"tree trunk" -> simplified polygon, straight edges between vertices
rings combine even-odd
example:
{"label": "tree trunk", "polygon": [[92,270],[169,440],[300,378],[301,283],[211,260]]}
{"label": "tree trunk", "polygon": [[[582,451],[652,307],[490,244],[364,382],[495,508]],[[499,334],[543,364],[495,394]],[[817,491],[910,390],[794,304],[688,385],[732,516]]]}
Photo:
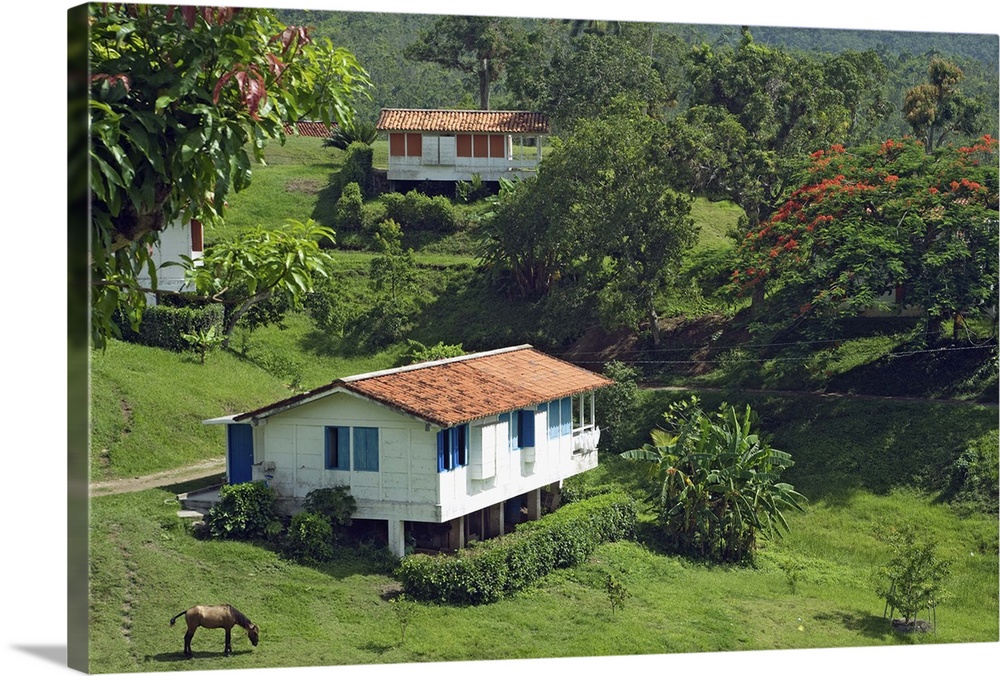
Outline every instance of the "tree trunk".
{"label": "tree trunk", "polygon": [[926,322],[926,342],[928,347],[936,345],[940,342],[942,335],[942,328],[943,320],[941,315],[932,315],[928,314]]}
{"label": "tree trunk", "polygon": [[480,110],[490,110],[490,66],[488,58],[483,58],[478,72],[479,80]]}
{"label": "tree trunk", "polygon": [[272,290],[270,289],[258,293],[242,302],[240,306],[231,314],[229,319],[226,324],[224,331],[224,338],[221,344],[223,348],[228,348],[231,336],[239,319],[247,313],[253,305],[268,299],[272,294]]}
{"label": "tree trunk", "polygon": [[658,347],[660,342],[661,334],[658,322],[658,316],[651,303],[648,312],[648,318],[649,318],[651,334],[654,347]]}
{"label": "tree trunk", "polygon": [[762,281],[754,286],[751,301],[750,315],[756,319],[762,310],[765,297],[765,289]]}

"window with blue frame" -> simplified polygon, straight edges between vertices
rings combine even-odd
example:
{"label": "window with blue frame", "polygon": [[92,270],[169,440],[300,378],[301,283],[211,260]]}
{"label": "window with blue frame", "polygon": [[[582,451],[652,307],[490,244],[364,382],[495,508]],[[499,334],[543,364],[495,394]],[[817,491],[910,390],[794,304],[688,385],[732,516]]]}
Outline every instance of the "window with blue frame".
{"label": "window with blue frame", "polygon": [[458,467],[468,465],[469,459],[468,436],[468,425],[461,425],[439,431],[437,435],[437,459],[439,472],[448,471]]}
{"label": "window with blue frame", "polygon": [[535,446],[535,414],[533,410],[522,410],[517,412],[518,418],[517,432],[521,447],[528,448]]}
{"label": "window with blue frame", "polygon": [[350,470],[350,428],[343,426],[327,426],[325,430],[325,469]]}
{"label": "window with blue frame", "polygon": [[558,401],[553,401],[548,403],[547,407],[548,417],[547,415],[548,439],[556,439],[560,434],[560,407]]}
{"label": "window with blue frame", "polygon": [[379,471],[378,428],[362,427],[353,427],[353,458],[355,471]]}

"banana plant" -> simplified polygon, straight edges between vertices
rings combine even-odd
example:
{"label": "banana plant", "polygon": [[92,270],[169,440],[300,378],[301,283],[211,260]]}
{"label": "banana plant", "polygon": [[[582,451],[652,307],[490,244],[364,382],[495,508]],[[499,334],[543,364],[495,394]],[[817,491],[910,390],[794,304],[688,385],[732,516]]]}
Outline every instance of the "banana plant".
{"label": "banana plant", "polygon": [[779,480],[782,472],[793,464],[790,454],[773,448],[753,429],[757,419],[748,405],[742,412],[724,403],[717,411],[705,412],[696,397],[671,405],[664,415],[667,429],[653,429],[650,444],[624,452],[621,457],[648,464],[657,487],[656,496],[660,509],[660,519],[668,546],[679,553],[720,561],[741,561],[752,558],[760,537],[779,535],[789,529],[782,510],[791,509],[802,510],[806,499],[789,484]]}

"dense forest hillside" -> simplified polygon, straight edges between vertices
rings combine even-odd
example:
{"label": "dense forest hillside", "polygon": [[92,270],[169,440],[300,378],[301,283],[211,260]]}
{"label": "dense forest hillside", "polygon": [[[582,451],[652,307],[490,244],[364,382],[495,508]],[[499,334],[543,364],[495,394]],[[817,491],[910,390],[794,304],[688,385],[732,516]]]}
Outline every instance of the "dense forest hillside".
{"label": "dense forest hillside", "polygon": [[[351,51],[371,75],[374,85],[370,100],[359,102],[358,111],[361,117],[373,121],[382,107],[473,108],[478,106],[474,78],[432,63],[405,58],[404,50],[435,23],[437,15],[347,11],[343,12],[287,9],[278,12],[286,24],[315,26],[316,33]],[[998,105],[998,36],[988,34],[750,26],[756,42],[793,51],[823,55],[848,51],[861,52],[872,50],[883,62],[890,73],[885,85],[887,98],[900,110],[905,90],[923,81],[932,57],[942,57],[957,63],[965,74],[963,88],[968,95],[982,98],[989,118],[996,121]],[[620,22],[600,22],[614,25],[613,29],[603,26],[599,30],[614,30],[637,46],[641,45],[654,58],[665,80],[676,78],[678,51],[703,43],[715,46],[739,42],[741,27],[729,25]],[[573,20],[525,18],[518,21],[523,30],[533,36],[538,64],[548,60],[552,51],[570,40]],[[502,76],[494,85],[494,109],[530,106]],[[883,125],[883,135],[907,134],[908,129],[900,115]]]}

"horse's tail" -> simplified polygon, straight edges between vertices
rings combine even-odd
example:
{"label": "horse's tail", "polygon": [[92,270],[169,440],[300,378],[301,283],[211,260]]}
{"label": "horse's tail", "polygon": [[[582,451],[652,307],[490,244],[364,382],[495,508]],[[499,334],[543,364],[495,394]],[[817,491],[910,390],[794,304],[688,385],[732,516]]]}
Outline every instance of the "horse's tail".
{"label": "horse's tail", "polygon": [[179,613],[170,620],[170,626],[174,626],[176,619],[186,614],[186,610]]}

